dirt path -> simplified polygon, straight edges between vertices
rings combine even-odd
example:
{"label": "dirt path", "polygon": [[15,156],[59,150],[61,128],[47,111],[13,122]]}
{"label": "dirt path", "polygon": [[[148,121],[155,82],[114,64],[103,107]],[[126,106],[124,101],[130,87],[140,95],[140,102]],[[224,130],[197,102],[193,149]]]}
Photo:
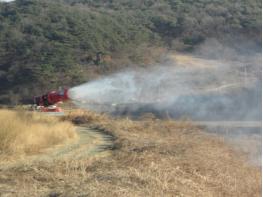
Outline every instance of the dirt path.
{"label": "dirt path", "polygon": [[101,129],[84,126],[77,128],[77,131],[79,139],[75,142],[71,144],[61,145],[50,151],[50,153],[44,155],[36,158],[38,160],[52,160],[64,158],[68,158],[81,159],[87,157],[93,156],[97,156],[102,153],[106,151],[106,149],[111,147],[112,145],[112,137],[108,135],[102,133]]}
{"label": "dirt path", "polygon": [[25,165],[32,165],[39,162],[49,162],[51,163],[58,160],[74,159],[75,160],[81,159],[89,157],[100,157],[105,156],[109,154],[108,150],[113,148],[113,137],[105,133],[103,129],[98,128],[94,127],[83,126],[77,127],[78,139],[73,142],[55,146],[56,147],[49,148],[38,154],[35,154],[30,156],[26,156],[22,158],[16,159],[12,161],[0,161],[0,170],[4,170],[6,169],[13,168]]}

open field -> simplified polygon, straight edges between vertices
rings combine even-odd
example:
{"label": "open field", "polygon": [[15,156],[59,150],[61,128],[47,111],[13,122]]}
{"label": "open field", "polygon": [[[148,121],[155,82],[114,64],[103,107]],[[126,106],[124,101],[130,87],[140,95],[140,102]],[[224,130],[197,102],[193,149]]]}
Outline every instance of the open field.
{"label": "open field", "polygon": [[[257,131],[262,127],[259,118],[259,94],[252,94],[258,86],[254,82],[255,74],[245,75],[250,82],[243,80],[245,72],[237,65],[241,72],[226,74],[225,69],[229,66],[216,65],[217,62],[179,54],[173,57],[176,64],[174,68],[187,69],[179,73],[175,85],[185,88],[185,91],[169,91],[177,94],[168,96],[177,98],[174,103],[160,110],[155,106],[160,106],[165,100],[160,99],[152,103],[135,102],[129,103],[93,103],[94,109],[105,113],[109,109],[113,116],[77,109],[71,102],[64,106],[65,114],[58,117],[42,116],[30,113],[2,110],[1,121],[6,129],[2,131],[0,160],[5,159],[7,154],[16,155],[31,155],[22,162],[13,157],[13,165],[7,165],[0,161],[0,196],[62,196],[66,197],[85,196],[181,196],[245,196],[260,196],[261,190],[261,133]],[[82,108],[92,109],[85,100],[80,100]],[[73,124],[78,126],[76,133],[72,134]],[[103,98],[117,98],[103,95]],[[219,77],[217,69],[222,69]],[[200,76],[196,75],[196,71],[200,72]],[[249,86],[255,88],[250,91]],[[231,63],[229,67],[232,72]],[[211,77],[214,73],[215,79]],[[192,117],[193,121],[187,119]],[[47,152],[47,147],[51,147]]]}
{"label": "open field", "polygon": [[0,181],[0,197],[178,197],[257,197],[262,195],[262,16],[262,1],[256,0],[219,1],[203,0],[109,0],[0,0]]}
{"label": "open field", "polygon": [[111,136],[114,144],[110,155],[103,157],[92,156],[77,159],[73,156],[62,159],[54,159],[54,162],[40,162],[29,165],[25,164],[2,171],[0,177],[0,193],[4,196],[259,196],[261,191],[261,175],[260,168],[250,165],[246,160],[246,155],[235,151],[220,138],[215,135],[206,133],[197,127],[186,121],[159,120],[147,115],[141,121],[133,121],[129,119],[114,119],[106,116],[80,110],[76,110],[61,119],[70,120],[76,124],[89,126]]}
{"label": "open field", "polygon": [[74,125],[69,122],[63,121],[58,121],[58,118],[54,117],[47,116],[42,114],[22,111],[18,111],[6,110],[2,109],[0,112],[0,154],[3,161],[3,157],[9,158],[12,157],[21,157],[25,155],[38,153],[44,149],[55,145],[68,142],[73,140],[77,138]]}

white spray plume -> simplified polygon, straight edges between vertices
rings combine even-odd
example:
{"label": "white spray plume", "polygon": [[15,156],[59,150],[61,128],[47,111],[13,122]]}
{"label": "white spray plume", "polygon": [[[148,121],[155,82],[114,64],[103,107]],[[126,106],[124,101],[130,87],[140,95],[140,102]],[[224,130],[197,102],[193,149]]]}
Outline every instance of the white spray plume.
{"label": "white spray plume", "polygon": [[[204,99],[199,96],[214,94],[232,93],[233,90],[238,90],[244,88],[255,88],[259,80],[257,73],[253,72],[255,67],[260,67],[255,64],[254,58],[251,66],[247,61],[225,61],[204,59],[187,55],[170,55],[168,60],[162,64],[154,65],[149,68],[145,69],[128,70],[105,77],[95,81],[92,81],[70,89],[69,94],[76,104],[89,109],[99,111],[111,111],[115,109],[111,106],[121,106],[135,104],[141,105],[144,104],[153,104],[155,108],[162,109],[176,107],[176,101],[180,101],[178,105],[187,105],[191,107],[200,105]],[[205,114],[209,112],[207,106],[211,106],[219,104],[226,108],[231,108],[233,103],[230,98],[222,98],[215,100],[206,99],[205,107],[198,114]],[[189,108],[187,114],[195,113],[196,106],[192,111]],[[182,102],[182,97],[187,97],[186,102]],[[244,103],[250,101],[243,101],[243,98],[238,98]],[[261,59],[256,54],[254,57]],[[248,103],[246,110],[250,107]],[[196,99],[197,95],[201,98]],[[233,98],[234,102],[238,99]]]}
{"label": "white spray plume", "polygon": [[[260,51],[254,52],[245,46],[242,47],[241,53],[233,49],[226,48],[216,41],[212,40],[212,45],[206,42],[194,55],[170,54],[168,59],[161,64],[149,66],[148,68],[143,68],[123,71],[94,81],[89,82],[73,88],[69,92],[70,96],[78,106],[92,110],[103,112],[109,112],[116,115],[130,115],[137,117],[146,112],[151,112],[158,116],[167,115],[174,118],[187,117],[196,120],[204,121],[211,120],[215,121],[219,120],[223,121],[236,120],[241,121],[252,120],[261,121],[261,55]],[[231,128],[236,132],[231,132],[231,136],[225,136],[230,140],[235,139],[235,147],[241,150],[246,149],[249,155],[250,162],[260,165],[261,157],[261,141],[261,128]],[[224,135],[226,128],[223,127],[219,128],[209,128],[210,131],[215,131]],[[252,141],[247,140],[245,144],[241,139],[244,135],[246,139],[254,138]],[[249,151],[252,146],[255,151]]]}

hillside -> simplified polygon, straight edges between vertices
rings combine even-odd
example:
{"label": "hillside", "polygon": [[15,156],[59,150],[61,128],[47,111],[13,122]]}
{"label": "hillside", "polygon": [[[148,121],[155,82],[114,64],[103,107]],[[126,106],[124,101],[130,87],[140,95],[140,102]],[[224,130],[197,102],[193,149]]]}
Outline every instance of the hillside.
{"label": "hillside", "polygon": [[[74,144],[62,147],[62,152],[52,149],[34,157],[26,156],[24,161],[18,159],[11,162],[5,162],[1,156],[0,192],[2,196],[36,197],[43,196],[47,197],[56,196],[62,197],[81,196],[85,197],[90,196],[142,197],[147,196],[201,196],[208,197],[212,196],[219,197],[223,196],[236,197],[258,197],[261,193],[261,167],[248,164],[246,155],[237,152],[230,146],[225,143],[226,138],[210,134],[186,121],[159,120],[152,117],[146,116],[139,121],[134,121],[127,118],[117,119],[94,113],[80,110],[74,110],[65,115],[62,120],[70,120],[88,129],[97,130],[97,136],[99,132],[110,135],[113,144],[112,149],[87,155],[90,146],[98,144],[97,138],[79,136],[81,141],[86,143],[71,149]],[[249,143],[241,147],[253,147],[256,141],[256,137]]]}
{"label": "hillside", "polygon": [[33,95],[61,86],[70,86],[90,80],[102,75],[135,64],[146,64],[154,60],[165,49],[184,51],[190,51],[209,38],[215,38],[225,43],[231,43],[230,40],[241,38],[249,39],[261,46],[261,1],[257,0],[220,1],[212,0],[189,0],[185,1],[177,0],[146,0],[142,1],[114,0],[109,1],[103,0],[60,0],[56,1],[42,0],[19,0],[9,3],[0,3],[0,81],[1,85],[0,94],[0,104],[15,104],[30,101]]}

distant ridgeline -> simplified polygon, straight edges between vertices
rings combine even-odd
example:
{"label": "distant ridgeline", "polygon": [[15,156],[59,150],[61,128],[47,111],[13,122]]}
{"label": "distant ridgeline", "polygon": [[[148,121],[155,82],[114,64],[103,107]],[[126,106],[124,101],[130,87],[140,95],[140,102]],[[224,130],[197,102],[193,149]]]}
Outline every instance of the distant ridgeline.
{"label": "distant ridgeline", "polygon": [[0,104],[9,103],[14,104],[30,100],[33,95],[62,85],[71,86],[97,77],[103,74],[109,73],[133,63],[141,64],[145,63],[145,56],[150,57],[149,53],[160,48],[165,48],[186,51],[191,51],[196,46],[202,43],[208,38],[215,38],[226,42],[234,37],[250,38],[261,46],[261,0],[225,0],[219,1],[211,0],[105,0],[17,0],[13,2],[0,2],[0,9]]}

